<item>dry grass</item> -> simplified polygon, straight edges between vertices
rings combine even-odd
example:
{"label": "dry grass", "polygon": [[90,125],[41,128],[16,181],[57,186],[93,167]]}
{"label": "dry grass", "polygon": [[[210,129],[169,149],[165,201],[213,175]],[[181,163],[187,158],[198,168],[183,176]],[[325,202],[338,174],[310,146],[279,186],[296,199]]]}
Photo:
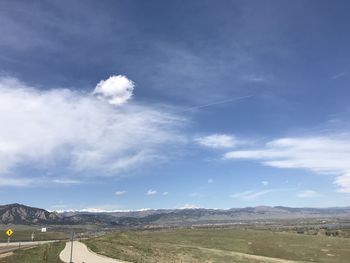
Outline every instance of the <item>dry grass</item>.
{"label": "dry grass", "polygon": [[147,231],[130,231],[110,234],[84,241],[95,252],[130,262],[160,263],[183,262],[216,262],[221,263],[228,262],[286,262],[286,260],[294,261],[336,263],[348,263],[350,256],[350,239],[319,236],[301,235],[290,233],[281,233],[264,230],[226,229],[179,229],[175,230]]}
{"label": "dry grass", "polygon": [[0,258],[0,263],[56,263],[63,263],[59,258],[59,253],[63,250],[65,243],[63,242],[55,242],[28,249],[20,249],[13,252],[5,257]]}

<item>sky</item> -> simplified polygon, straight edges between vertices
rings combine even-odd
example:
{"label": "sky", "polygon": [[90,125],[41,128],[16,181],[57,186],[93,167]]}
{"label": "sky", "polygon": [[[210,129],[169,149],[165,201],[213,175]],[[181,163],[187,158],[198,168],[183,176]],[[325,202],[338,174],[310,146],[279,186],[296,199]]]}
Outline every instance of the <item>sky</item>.
{"label": "sky", "polygon": [[20,203],[52,210],[117,211],[166,208],[226,208],[266,205],[272,206],[313,207],[350,206],[350,89],[350,36],[348,32],[350,21],[348,1],[300,0],[250,0],[191,0],[167,0],[45,1],[5,0],[0,2],[0,199],[2,204]]}

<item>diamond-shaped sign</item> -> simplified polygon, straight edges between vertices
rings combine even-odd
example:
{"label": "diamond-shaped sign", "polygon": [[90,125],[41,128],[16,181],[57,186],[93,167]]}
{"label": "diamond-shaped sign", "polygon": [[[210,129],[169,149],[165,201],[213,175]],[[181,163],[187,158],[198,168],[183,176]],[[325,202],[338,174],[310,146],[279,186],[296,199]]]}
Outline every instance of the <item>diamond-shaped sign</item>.
{"label": "diamond-shaped sign", "polygon": [[6,235],[10,237],[13,233],[14,233],[12,229],[8,229],[6,232]]}

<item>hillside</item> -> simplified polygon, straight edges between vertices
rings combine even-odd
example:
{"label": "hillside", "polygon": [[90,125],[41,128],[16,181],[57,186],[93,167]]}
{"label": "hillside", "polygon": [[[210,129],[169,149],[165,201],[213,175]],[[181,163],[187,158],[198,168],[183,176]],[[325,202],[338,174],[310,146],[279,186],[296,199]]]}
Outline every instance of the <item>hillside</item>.
{"label": "hillside", "polygon": [[31,207],[15,203],[16,204],[2,205],[0,207],[0,222],[4,224],[30,224],[45,223],[49,223],[56,222],[61,220],[61,216],[58,214],[49,212],[43,209]]}

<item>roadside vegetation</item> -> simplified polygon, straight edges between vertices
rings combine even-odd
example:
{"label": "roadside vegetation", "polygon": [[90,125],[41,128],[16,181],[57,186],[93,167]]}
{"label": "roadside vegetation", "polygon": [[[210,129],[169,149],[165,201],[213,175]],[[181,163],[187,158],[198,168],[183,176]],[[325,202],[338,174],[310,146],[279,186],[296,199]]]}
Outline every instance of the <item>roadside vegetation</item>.
{"label": "roadside vegetation", "polygon": [[336,263],[348,263],[350,256],[350,239],[322,236],[302,235],[294,233],[280,232],[276,232],[265,230],[240,229],[238,228],[226,228],[212,229],[184,229],[148,231],[129,231],[114,233],[84,241],[90,249],[97,253],[114,258],[131,262],[143,263],[200,262],[216,262],[220,263],[243,262],[289,262],[284,260],[315,262]]}
{"label": "roadside vegetation", "polygon": [[[49,231],[45,233],[41,233],[40,231],[36,231],[34,240],[37,241],[55,240],[59,240],[68,239],[69,237],[69,233],[67,230],[66,232],[60,231]],[[13,235],[11,237],[11,242],[31,241],[31,237],[33,230],[31,229],[16,229],[16,227],[11,229],[15,230],[14,231]],[[7,242],[8,238],[8,237],[5,233],[6,229],[10,228],[12,227],[2,227],[3,229],[0,233],[0,242]]]}
{"label": "roadside vegetation", "polygon": [[60,253],[64,248],[65,242],[57,242],[53,243],[45,244],[37,247],[26,249],[20,249],[10,253],[5,254],[6,257],[0,257],[0,263],[57,263],[63,263],[59,258]]}

